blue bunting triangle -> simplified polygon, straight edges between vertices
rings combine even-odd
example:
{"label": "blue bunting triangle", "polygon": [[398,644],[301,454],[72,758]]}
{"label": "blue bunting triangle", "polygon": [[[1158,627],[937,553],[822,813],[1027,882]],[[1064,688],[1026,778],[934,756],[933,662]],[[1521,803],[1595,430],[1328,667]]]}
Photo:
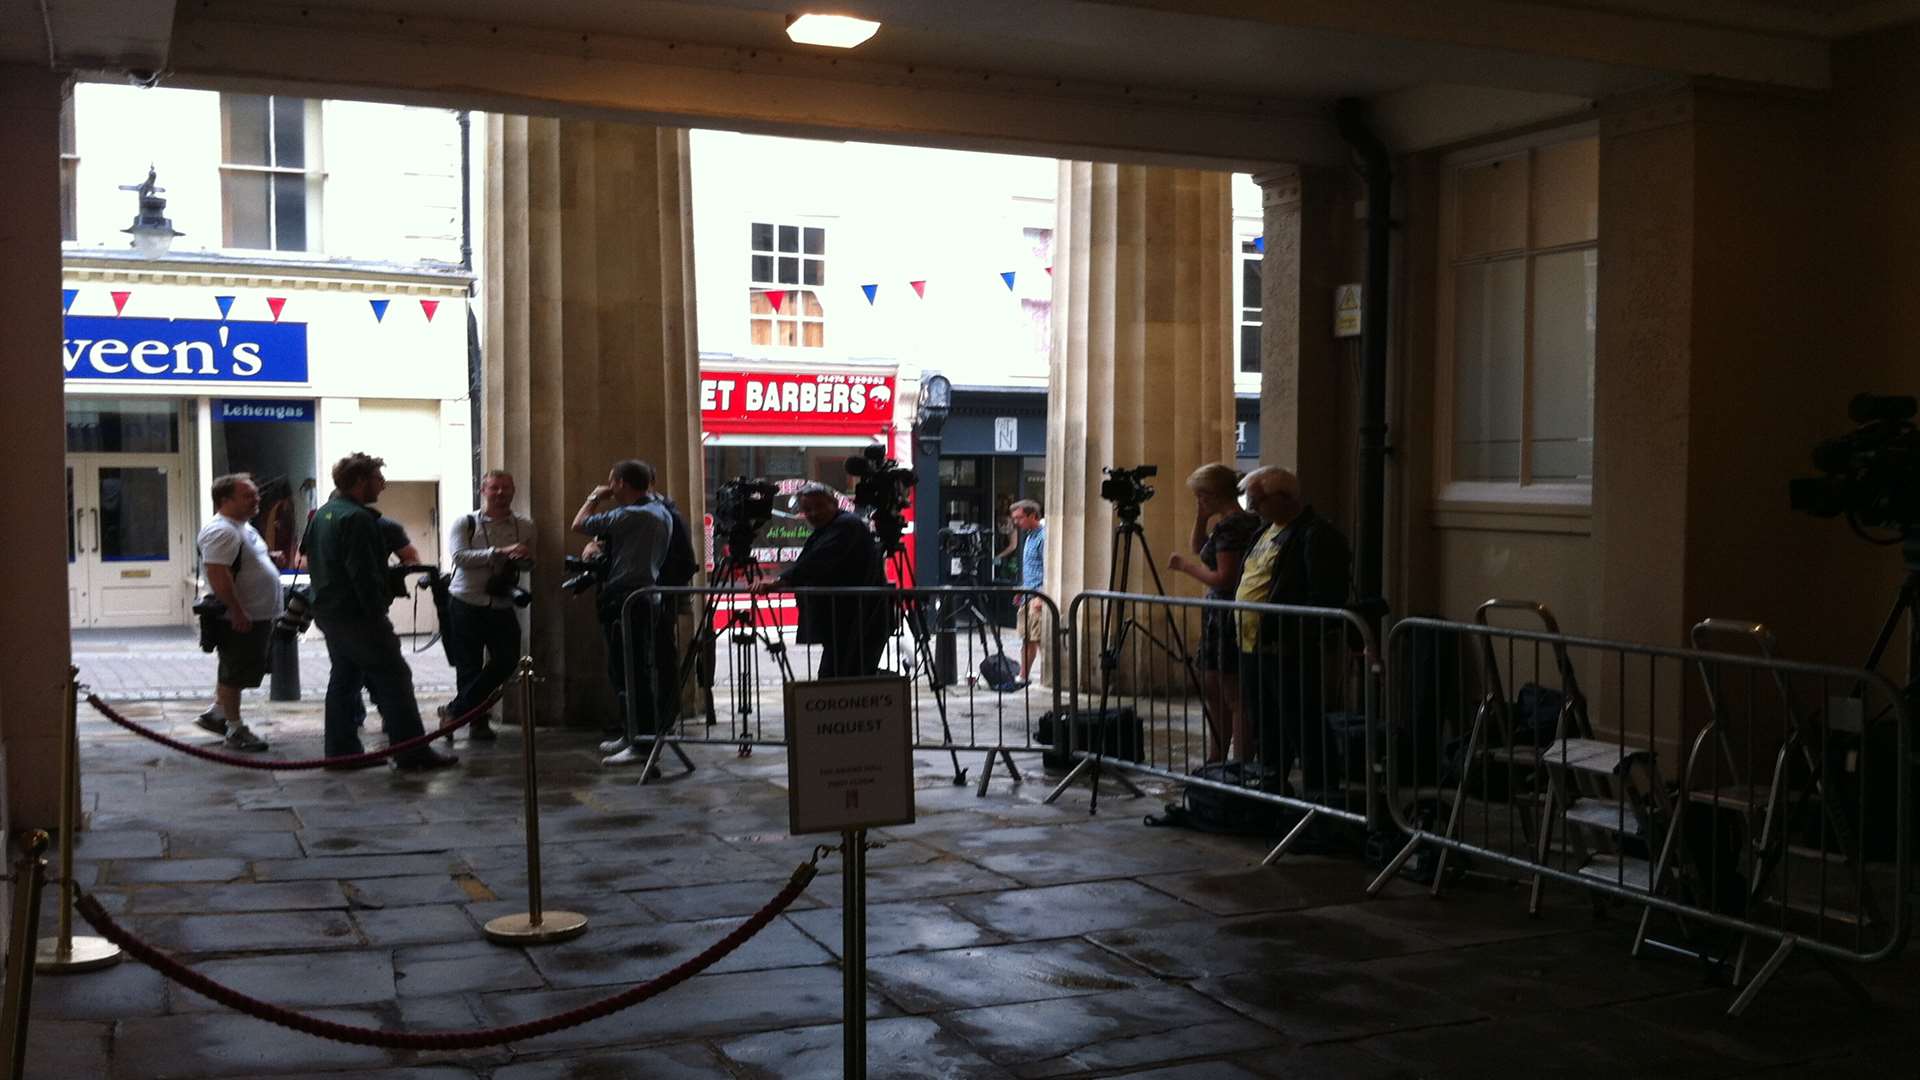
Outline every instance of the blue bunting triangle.
{"label": "blue bunting triangle", "polygon": [[1255,237],[1254,245],[1257,252],[1264,253],[1265,248],[1264,235]]}
{"label": "blue bunting triangle", "polygon": [[63,314],[67,313],[70,309],[77,296],[79,290],[75,289],[62,289],[63,303]]}
{"label": "blue bunting triangle", "polygon": [[215,299],[220,311],[223,320],[229,317],[230,311],[236,297],[230,296],[216,296]]}
{"label": "blue bunting triangle", "polygon": [[1010,271],[999,274],[1010,292],[1014,289],[1016,276],[1016,272]]}
{"label": "blue bunting triangle", "polygon": [[874,302],[878,287],[878,284],[865,284],[860,287],[871,306]]}
{"label": "blue bunting triangle", "polygon": [[389,305],[390,301],[385,299],[369,300],[378,323],[383,321],[385,313]]}

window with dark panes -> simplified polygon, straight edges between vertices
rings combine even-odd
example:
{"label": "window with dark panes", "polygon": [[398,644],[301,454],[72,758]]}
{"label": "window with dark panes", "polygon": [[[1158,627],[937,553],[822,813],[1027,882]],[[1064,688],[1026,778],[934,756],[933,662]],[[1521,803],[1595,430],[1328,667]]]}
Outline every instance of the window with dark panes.
{"label": "window with dark panes", "polygon": [[757,222],[750,225],[750,270],[749,299],[750,340],[754,345],[817,348],[824,346],[824,307],[817,290],[826,286],[826,229],[822,226]]}
{"label": "window with dark panes", "polygon": [[1241,241],[1239,258],[1240,270],[1239,334],[1238,343],[1238,370],[1244,373],[1259,373],[1261,369],[1262,290],[1261,279],[1263,254],[1255,240]]}
{"label": "window with dark panes", "polygon": [[300,98],[225,93],[221,98],[223,243],[225,247],[285,251],[312,251],[318,247],[321,179],[318,149],[318,103]]}

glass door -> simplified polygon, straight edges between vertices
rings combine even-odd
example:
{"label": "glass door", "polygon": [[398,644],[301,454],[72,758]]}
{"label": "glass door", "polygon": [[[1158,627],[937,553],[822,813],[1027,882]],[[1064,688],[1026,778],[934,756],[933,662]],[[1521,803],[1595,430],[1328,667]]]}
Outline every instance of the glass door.
{"label": "glass door", "polygon": [[69,541],[70,616],[73,627],[177,625],[185,620],[191,560],[187,537],[178,510],[183,468],[177,455],[69,455],[68,470],[70,488]]}

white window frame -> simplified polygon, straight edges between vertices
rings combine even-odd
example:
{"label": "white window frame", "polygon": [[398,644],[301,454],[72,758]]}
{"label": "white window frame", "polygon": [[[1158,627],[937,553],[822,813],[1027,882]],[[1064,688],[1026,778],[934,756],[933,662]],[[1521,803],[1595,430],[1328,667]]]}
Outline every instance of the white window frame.
{"label": "white window frame", "polygon": [[60,118],[61,222],[63,244],[76,242],[78,234],[77,193],[79,188],[79,172],[80,160],[78,149],[75,100],[70,92],[63,100]]}
{"label": "white window frame", "polygon": [[[1529,478],[1533,416],[1531,398],[1533,365],[1532,268],[1536,257],[1580,250],[1600,251],[1599,240],[1541,248],[1533,248],[1534,228],[1530,186],[1525,255],[1527,290],[1523,326],[1521,463],[1519,481],[1455,480],[1454,453],[1456,439],[1455,266],[1464,261],[1492,261],[1500,257],[1513,257],[1517,252],[1484,253],[1463,261],[1455,256],[1459,241],[1458,174],[1466,168],[1515,157],[1529,160],[1536,149],[1599,135],[1598,122],[1592,121],[1469,148],[1443,157],[1441,164],[1437,290],[1435,417],[1435,502],[1445,504],[1503,504],[1587,513],[1592,503],[1592,482],[1532,482]],[[1593,468],[1599,469],[1598,433],[1596,429]]]}
{"label": "white window frame", "polygon": [[[302,98],[304,164],[299,167],[231,163],[226,161],[227,117],[224,102],[229,95],[223,94],[220,116],[222,244],[224,250],[250,252],[270,251],[281,255],[318,254],[324,251],[322,200],[325,176],[322,149],[322,100],[311,98]],[[227,236],[229,215],[224,188],[224,178],[231,173],[266,174],[269,178],[267,219],[268,245],[264,247],[245,247],[232,244]],[[281,247],[276,233],[278,216],[273,205],[274,193],[271,176],[290,175],[303,177],[305,194],[305,246],[297,248]],[[282,95],[245,95],[268,98],[269,125],[273,117],[272,100]],[[275,151],[271,127],[267,138],[269,156]]]}
{"label": "white window frame", "polygon": [[[748,341],[752,342],[753,322],[767,319],[774,325],[773,344],[751,346],[755,348],[820,350],[826,348],[828,303],[825,296],[828,268],[827,243],[831,238],[830,221],[785,215],[750,217],[749,244],[746,265],[748,284]],[[791,293],[794,302],[773,313],[754,312],[753,301],[755,294],[775,292]],[[799,259],[799,281],[795,283],[779,283],[779,260],[784,257]],[[800,230],[799,252],[780,252],[779,235],[783,226]],[[822,231],[822,254],[807,255],[805,239],[808,228]],[[764,280],[754,274],[753,261],[758,255],[773,259],[771,280]],[[753,229],[762,225],[771,227],[773,239],[770,248],[762,249],[753,242]],[[782,323],[794,326],[794,345],[778,344],[779,330]],[[806,269],[809,262],[821,266],[820,284],[805,285]],[[821,311],[819,316],[804,315],[802,294],[811,294]],[[810,346],[805,340],[807,325],[820,326],[820,343]]]}
{"label": "white window frame", "polygon": [[1263,330],[1263,296],[1245,296],[1245,262],[1252,261],[1264,269],[1264,253],[1258,249],[1258,226],[1254,234],[1236,236],[1232,267],[1235,298],[1235,317],[1232,329],[1232,342],[1235,379],[1257,378],[1260,374],[1259,357],[1254,358],[1255,368],[1248,370],[1243,352],[1244,327],[1252,326]]}

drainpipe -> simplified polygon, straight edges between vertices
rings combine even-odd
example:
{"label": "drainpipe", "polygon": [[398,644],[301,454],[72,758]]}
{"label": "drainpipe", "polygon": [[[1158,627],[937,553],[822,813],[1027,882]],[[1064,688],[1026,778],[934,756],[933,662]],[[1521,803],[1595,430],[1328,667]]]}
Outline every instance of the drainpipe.
{"label": "drainpipe", "polygon": [[[482,436],[483,386],[481,366],[482,358],[476,318],[470,302],[465,308],[467,330],[468,380],[470,419],[469,425],[471,474],[476,486],[482,471]],[[461,151],[461,267],[470,274],[473,269],[471,194],[472,164],[470,129],[472,116],[468,110],[460,110],[457,114]],[[475,284],[469,283],[470,299],[476,292]]]}
{"label": "drainpipe", "polygon": [[1385,471],[1388,442],[1386,383],[1391,236],[1391,168],[1389,152],[1365,121],[1365,105],[1357,99],[1341,99],[1335,108],[1339,136],[1359,155],[1367,192],[1362,337],[1362,404],[1360,422],[1360,499],[1357,543],[1356,592],[1367,618],[1376,625],[1385,611],[1383,593],[1383,547],[1385,504]]}

